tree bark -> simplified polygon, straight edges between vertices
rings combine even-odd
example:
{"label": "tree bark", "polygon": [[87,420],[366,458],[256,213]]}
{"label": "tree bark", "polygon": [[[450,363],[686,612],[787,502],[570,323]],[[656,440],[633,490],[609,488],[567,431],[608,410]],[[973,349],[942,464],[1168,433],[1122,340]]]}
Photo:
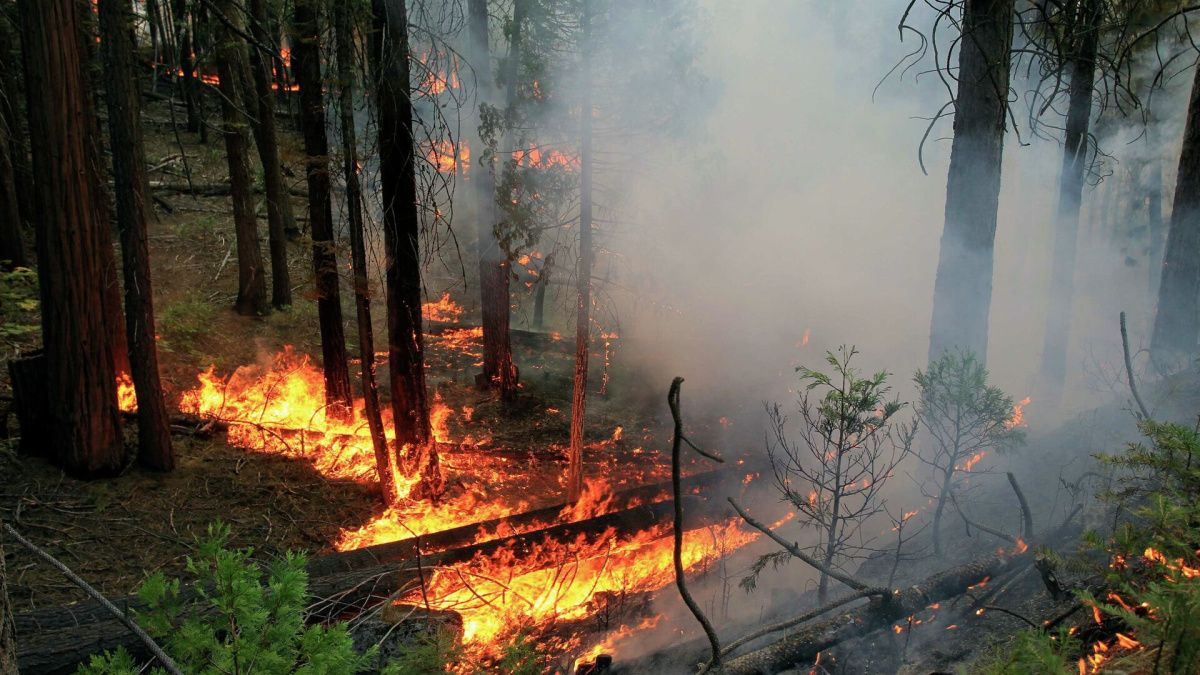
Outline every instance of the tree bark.
{"label": "tree bark", "polygon": [[[275,104],[270,75],[270,58],[257,49],[250,49],[249,62],[253,89],[247,91],[247,98],[251,103],[250,112],[253,117],[251,125],[263,170],[268,222],[268,240],[272,277],[272,306],[282,308],[292,304],[291,282],[287,264],[287,232],[295,227],[289,196],[282,176],[275,111]],[[261,44],[272,45],[273,41],[266,28],[267,20],[266,0],[250,0],[251,36]]]}
{"label": "tree bark", "polygon": [[988,315],[991,301],[993,256],[1006,117],[1014,0],[966,0],[963,12],[953,143],[948,177],[944,224],[934,291],[929,358],[931,362],[950,349],[969,350],[986,364]]}
{"label": "tree bark", "polygon": [[18,675],[17,652],[12,611],[7,589],[7,578],[2,540],[0,542],[0,675]]}
{"label": "tree bark", "polygon": [[108,78],[107,94],[109,126],[112,149],[118,228],[122,250],[125,297],[126,332],[133,380],[138,402],[138,459],[144,465],[161,471],[175,468],[169,425],[169,415],[163,398],[158,368],[147,234],[147,178],[140,121],[140,88],[134,69],[131,13],[132,8],[128,0],[99,0],[102,45]]}
{"label": "tree bark", "polygon": [[1200,325],[1198,298],[1200,294],[1200,68],[1197,67],[1192,86],[1178,169],[1176,189],[1163,260],[1151,349],[1156,358],[1176,354],[1191,355],[1195,353]]}
{"label": "tree bark", "polygon": [[321,78],[319,12],[321,4],[318,0],[297,0],[295,4],[295,42],[293,55],[297,81],[300,87],[301,121],[307,158],[307,179],[309,198],[309,218],[323,359],[326,403],[334,411],[349,411],[353,404],[346,354],[337,265],[332,227],[332,211],[330,194],[329,153]]}
{"label": "tree bark", "polygon": [[1080,14],[1073,18],[1077,44],[1070,62],[1069,106],[1067,116],[1057,212],[1047,321],[1041,371],[1048,401],[1055,405],[1060,400],[1066,376],[1074,277],[1082,192],[1088,160],[1088,141],[1102,6],[1100,0],[1085,0],[1072,9]]}
{"label": "tree bark", "polygon": [[187,130],[191,133],[198,133],[201,129],[198,100],[199,86],[195,76],[194,51],[194,41],[189,22],[188,0],[172,0],[172,12],[175,25],[175,39],[178,51],[176,65],[176,81],[180,83],[180,93],[185,105]]}
{"label": "tree bark", "polygon": [[[18,196],[17,176],[12,159],[12,145],[9,141],[12,137],[6,119],[0,118],[0,270],[29,266],[29,260],[25,249],[23,233],[23,224]],[[5,98],[5,92],[0,88],[0,99]]]}
{"label": "tree bark", "polygon": [[[240,79],[245,71],[245,48],[242,39],[226,26],[218,22],[217,64],[222,102],[223,133],[226,149],[238,255],[239,285],[235,309],[241,315],[263,315],[269,311],[266,294],[266,285],[248,160],[246,124],[242,112],[244,108],[242,93],[245,89]],[[230,0],[221,0],[220,11],[231,21],[238,23],[240,15]]]}
{"label": "tree bark", "polygon": [[590,4],[584,0],[582,21],[582,64],[580,218],[579,249],[577,272],[577,317],[575,359],[567,484],[569,502],[574,502],[581,496],[583,488],[583,450],[585,426],[590,332],[592,246],[592,122]]}
{"label": "tree bark", "polygon": [[93,160],[86,139],[92,124],[80,37],[82,33],[80,9],[75,0],[21,0],[19,5],[23,36],[28,110],[37,190],[36,199],[41,222],[36,231],[48,400],[52,401],[46,444],[70,473],[88,477],[118,471],[125,456],[116,396],[116,375],[109,329],[104,314],[104,262],[101,250],[113,244],[102,236],[95,200],[99,199],[89,164]]}
{"label": "tree bark", "polygon": [[391,393],[397,450],[400,454],[400,465],[407,473],[421,477],[413,495],[435,498],[442,492],[443,484],[436,448],[431,441],[429,414],[424,368],[424,342],[421,311],[421,276],[414,151],[412,103],[410,96],[410,80],[407,14],[403,0],[373,0],[375,29],[372,38],[373,71],[377,79],[378,139],[386,257],[387,304]]}
{"label": "tree bark", "polygon": [[362,206],[362,192],[358,174],[358,159],[354,110],[354,19],[352,6],[348,3],[335,3],[333,9],[335,28],[336,51],[340,96],[339,100],[347,215],[354,280],[354,289],[361,368],[361,384],[364,395],[364,412],[371,436],[382,494],[386,503],[394,503],[399,497],[396,482],[396,464],[388,446],[382,420],[376,377],[374,341]]}
{"label": "tree bark", "polygon": [[[502,402],[515,400],[518,375],[512,354],[510,331],[511,307],[511,262],[500,246],[496,231],[500,216],[495,200],[495,160],[491,158],[485,171],[480,172],[477,190],[482,199],[484,216],[480,218],[478,231],[479,267],[483,337],[483,368],[477,380],[482,387],[498,389]],[[488,33],[488,15],[487,0],[469,0],[469,28],[475,71],[479,79],[480,104],[489,102],[494,89],[493,85]],[[507,85],[507,106],[511,110],[516,101],[516,82],[520,57],[525,3],[519,0],[514,3],[513,25],[509,43]],[[477,112],[473,125],[478,129],[480,118]]]}
{"label": "tree bark", "polygon": [[[20,114],[20,102],[24,94],[19,77],[21,66],[16,60],[20,58],[18,32],[16,28],[15,4],[5,3],[0,8],[0,50],[0,125],[7,129],[8,158],[11,163],[16,202],[22,230],[31,227],[34,215],[32,172],[28,150],[27,133]],[[1,218],[4,212],[0,211]]]}

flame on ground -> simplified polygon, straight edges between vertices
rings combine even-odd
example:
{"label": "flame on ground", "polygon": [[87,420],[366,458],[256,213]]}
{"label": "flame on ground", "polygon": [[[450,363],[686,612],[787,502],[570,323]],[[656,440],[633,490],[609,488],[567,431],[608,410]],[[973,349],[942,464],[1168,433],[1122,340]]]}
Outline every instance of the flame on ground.
{"label": "flame on ground", "polygon": [[422,317],[427,321],[434,321],[452,323],[458,322],[464,312],[463,307],[452,300],[448,291],[443,293],[439,300],[422,304]]}

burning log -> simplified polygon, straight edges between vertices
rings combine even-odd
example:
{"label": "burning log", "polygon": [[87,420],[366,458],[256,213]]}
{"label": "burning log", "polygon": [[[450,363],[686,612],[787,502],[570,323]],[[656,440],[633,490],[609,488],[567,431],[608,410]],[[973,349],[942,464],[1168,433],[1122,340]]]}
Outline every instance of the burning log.
{"label": "burning log", "polygon": [[[397,555],[407,546],[418,547],[415,540],[382,552],[377,546],[371,554],[351,552],[313,559],[314,570],[334,573],[310,578],[309,593],[319,600],[311,606],[308,621],[321,622],[356,614],[396,596],[403,590],[418,588],[433,567],[446,567],[506,550],[515,560],[540,570],[554,563],[532,556],[544,545],[631,538],[648,530],[661,527],[665,536],[675,506],[670,500],[630,508],[590,519],[556,525],[521,534],[463,546],[428,555],[424,554],[425,539],[420,539],[421,555],[401,560]],[[93,603],[80,604],[25,613],[15,617],[19,664],[22,671],[45,673],[70,672],[91,654],[123,646],[132,651],[139,649],[137,639],[104,609]],[[690,495],[684,499],[692,517],[688,527],[697,528],[717,523],[727,517],[726,509],[718,502]],[[123,609],[143,607],[133,595],[114,603]],[[394,562],[369,564],[385,554]],[[194,591],[186,588],[181,594],[185,600],[194,597]],[[348,561],[335,561],[344,555]]]}

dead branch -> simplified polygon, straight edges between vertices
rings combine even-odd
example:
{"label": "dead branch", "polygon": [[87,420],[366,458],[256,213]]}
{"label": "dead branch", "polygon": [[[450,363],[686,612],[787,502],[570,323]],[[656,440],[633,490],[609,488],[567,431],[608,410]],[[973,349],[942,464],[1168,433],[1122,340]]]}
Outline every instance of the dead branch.
{"label": "dead branch", "polygon": [[733,498],[729,496],[728,501],[745,522],[768,536],[791,554],[817,570],[825,573],[830,577],[857,591],[863,591],[872,590],[867,585],[860,582],[823,564],[804,553],[797,544],[787,541],[777,534],[766,525],[756,520],[743,509]]}
{"label": "dead branch", "polygon": [[1123,310],[1120,314],[1120,330],[1122,342],[1124,361],[1129,387],[1136,403],[1141,413],[1141,419],[1146,420],[1150,419],[1150,414],[1139,393],[1133,373],[1126,322],[1126,315]]}
{"label": "dead branch", "polygon": [[1013,473],[1007,471],[1007,478],[1016,496],[1019,503],[1023,518],[1023,523],[1022,536],[1028,539],[1034,535],[1034,528],[1032,514],[1028,503]]}
{"label": "dead branch", "polygon": [[682,543],[684,531],[681,485],[680,449],[681,441],[685,441],[698,453],[717,462],[724,462],[720,457],[702,451],[684,437],[682,419],[680,409],[680,390],[684,379],[676,376],[671,383],[668,395],[668,402],[674,423],[672,450],[672,483],[674,514],[673,526],[674,540],[673,560],[676,584],[683,600],[701,625],[710,643],[712,651],[712,662],[717,669],[721,669],[721,650],[718,638],[714,628],[688,590],[686,586],[682,556]]}
{"label": "dead branch", "polygon": [[1005,540],[1014,544],[1018,543],[1016,537],[973,521],[969,519],[958,504],[956,498],[950,494],[951,501],[960,516],[968,528],[973,527],[981,531]]}
{"label": "dead branch", "polygon": [[71,569],[48,553],[25,538],[10,525],[6,523],[2,525],[6,532],[36,556],[56,569],[94,600],[98,602],[141,640],[167,672],[177,675],[183,675],[176,663],[162,649],[154,640],[123,611],[119,609],[93,587],[75,573]]}

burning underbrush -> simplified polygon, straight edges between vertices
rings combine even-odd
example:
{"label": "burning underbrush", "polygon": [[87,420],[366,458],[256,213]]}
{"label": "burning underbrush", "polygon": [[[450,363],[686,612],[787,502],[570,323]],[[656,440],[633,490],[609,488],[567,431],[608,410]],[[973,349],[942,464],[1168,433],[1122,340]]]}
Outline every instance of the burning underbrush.
{"label": "burning underbrush", "polygon": [[[561,657],[610,648],[596,636],[608,633],[610,641],[635,627],[655,625],[661,619],[648,610],[648,598],[674,581],[670,522],[661,519],[628,533],[608,529],[565,539],[548,536],[531,547],[487,549],[467,560],[420,569],[420,582],[394,594],[395,601],[460,614],[466,659],[478,663],[498,658],[504,644],[516,633],[539,636],[539,651]],[[552,481],[550,493],[511,488],[529,484],[530,463],[493,444],[494,433],[480,423],[473,405],[448,403],[436,392],[430,409],[433,433],[451,488],[437,504],[404,499],[376,515],[368,524],[344,528],[334,546],[340,552],[379,546],[494,520],[455,544],[468,547],[560,524],[582,523],[625,509],[670,498],[665,488],[644,492],[636,499],[616,499],[617,490],[633,481],[662,480],[667,467],[637,446],[627,453],[639,465],[636,470],[619,470],[625,461],[613,451],[623,446],[624,428],[619,426],[591,448],[599,473],[625,477],[613,484],[601,479],[589,482],[582,500],[539,519],[509,518],[560,499],[557,481]],[[327,414],[322,372],[304,355],[288,347],[266,362],[239,368],[222,376],[213,366],[199,374],[197,384],[180,395],[179,410],[225,432],[230,445],[305,461],[326,479],[370,484],[376,480],[374,452],[361,398],[350,414]],[[681,557],[688,573],[700,571],[759,537],[725,515],[686,533]],[[478,358],[480,337],[478,328],[450,327],[431,335],[431,347],[458,360]],[[425,307],[431,319],[458,320],[462,309],[446,297]],[[557,467],[557,453],[527,449],[528,457]],[[123,409],[136,409],[131,384],[120,382]],[[391,410],[382,410],[385,428],[391,431]],[[541,415],[560,415],[556,407],[546,406]],[[438,550],[418,545],[418,557]]]}

